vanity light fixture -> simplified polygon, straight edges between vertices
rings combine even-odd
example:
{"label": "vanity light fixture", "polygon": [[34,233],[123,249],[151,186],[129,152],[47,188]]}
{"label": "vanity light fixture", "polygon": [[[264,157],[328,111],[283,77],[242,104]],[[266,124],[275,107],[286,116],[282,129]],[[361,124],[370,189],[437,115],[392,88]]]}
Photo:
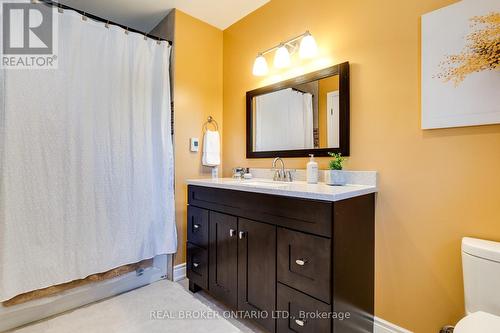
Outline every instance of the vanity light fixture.
{"label": "vanity light fixture", "polygon": [[268,67],[267,62],[264,56],[265,55],[276,50],[273,65],[277,68],[283,68],[289,66],[291,63],[291,54],[295,53],[298,49],[300,57],[305,59],[314,57],[317,53],[318,49],[314,38],[309,31],[307,31],[300,35],[279,44],[262,52],[258,53],[257,57],[254,62],[253,69],[253,74],[256,76],[265,76],[268,72]]}
{"label": "vanity light fixture", "polygon": [[276,50],[274,60],[274,67],[279,68],[283,68],[288,67],[291,63],[290,53],[289,52],[287,48],[284,44],[280,44],[282,45]]}
{"label": "vanity light fixture", "polygon": [[301,58],[312,58],[316,56],[318,51],[317,49],[317,45],[313,36],[307,31],[305,36],[302,39],[300,45],[299,54]]}
{"label": "vanity light fixture", "polygon": [[258,76],[263,76],[267,74],[268,72],[268,67],[267,62],[263,55],[261,54],[259,54],[255,60],[253,68],[253,75]]}

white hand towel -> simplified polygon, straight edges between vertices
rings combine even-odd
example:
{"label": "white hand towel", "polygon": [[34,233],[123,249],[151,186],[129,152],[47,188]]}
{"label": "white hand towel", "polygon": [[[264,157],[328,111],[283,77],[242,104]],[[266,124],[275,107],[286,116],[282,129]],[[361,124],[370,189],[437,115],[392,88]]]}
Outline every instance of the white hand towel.
{"label": "white hand towel", "polygon": [[203,149],[202,160],[202,164],[205,166],[216,166],[220,165],[220,136],[218,131],[213,131],[207,130],[204,135]]}

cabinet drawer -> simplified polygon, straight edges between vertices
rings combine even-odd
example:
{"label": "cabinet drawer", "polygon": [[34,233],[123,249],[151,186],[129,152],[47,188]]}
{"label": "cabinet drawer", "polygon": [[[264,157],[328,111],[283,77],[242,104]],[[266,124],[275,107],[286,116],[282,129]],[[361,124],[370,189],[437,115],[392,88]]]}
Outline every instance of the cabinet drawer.
{"label": "cabinet drawer", "polygon": [[278,228],[277,265],[277,270],[278,281],[319,299],[327,303],[331,303],[331,240],[324,238],[282,228]]}
{"label": "cabinet drawer", "polygon": [[188,190],[188,201],[190,205],[254,220],[320,235],[327,237],[331,237],[332,227],[332,219],[333,203],[331,202],[306,199],[240,191],[189,185]]}
{"label": "cabinet drawer", "polygon": [[200,287],[208,290],[208,251],[203,248],[187,242],[187,276],[189,280],[190,280]]}
{"label": "cabinet drawer", "polygon": [[[331,310],[331,306],[317,300],[300,292],[278,283],[277,302],[277,308],[280,312],[280,317],[277,322],[277,333],[287,333],[291,332],[306,333],[327,333],[331,332],[331,321],[330,316]],[[318,312],[321,316],[317,316]]]}
{"label": "cabinet drawer", "polygon": [[208,210],[203,209],[192,206],[188,206],[187,236],[188,242],[206,248],[208,247],[209,225],[209,214]]}

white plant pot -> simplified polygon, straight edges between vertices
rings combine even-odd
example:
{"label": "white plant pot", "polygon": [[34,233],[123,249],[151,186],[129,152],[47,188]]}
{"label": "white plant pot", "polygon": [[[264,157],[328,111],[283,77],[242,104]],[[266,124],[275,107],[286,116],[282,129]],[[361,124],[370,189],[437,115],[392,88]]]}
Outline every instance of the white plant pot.
{"label": "white plant pot", "polygon": [[346,183],[344,171],[340,170],[327,170],[325,174],[325,183],[328,185],[333,185],[338,186],[345,185]]}

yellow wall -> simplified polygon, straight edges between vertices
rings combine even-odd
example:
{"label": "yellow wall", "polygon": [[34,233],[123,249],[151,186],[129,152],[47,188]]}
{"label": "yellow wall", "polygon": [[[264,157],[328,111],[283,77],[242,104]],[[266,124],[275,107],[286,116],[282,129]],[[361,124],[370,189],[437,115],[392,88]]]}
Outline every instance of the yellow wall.
{"label": "yellow wall", "polygon": [[222,127],[222,55],[223,35],[221,30],[196,19],[176,9],[175,18],[175,27],[174,48],[175,64],[174,75],[175,131],[174,135],[175,145],[175,170],[176,188],[175,192],[176,208],[176,218],[178,229],[178,251],[176,255],[175,265],[185,262],[187,188],[184,180],[190,178],[211,177],[210,169],[201,166],[201,147],[198,153],[189,152],[189,137],[198,137],[202,144],[202,125],[211,114],[218,123],[220,131]]}
{"label": "yellow wall", "polygon": [[[460,257],[460,238],[465,235],[500,240],[500,125],[424,131],[420,130],[419,32],[421,15],[454,2],[454,0],[386,0],[382,1],[298,0],[273,0],[224,31],[224,172],[227,177],[234,166],[270,167],[271,159],[245,159],[245,92],[281,79],[345,61],[351,62],[351,156],[346,164],[348,169],[379,170],[380,180],[376,211],[376,315],[419,333],[437,332],[442,325],[456,323],[464,311]],[[299,68],[271,74],[262,80],[251,75],[252,66],[256,53],[308,29],[315,35],[321,54],[315,61],[302,62]],[[287,167],[306,168],[306,158],[285,159]],[[319,159],[320,167],[326,168],[327,158]]]}

